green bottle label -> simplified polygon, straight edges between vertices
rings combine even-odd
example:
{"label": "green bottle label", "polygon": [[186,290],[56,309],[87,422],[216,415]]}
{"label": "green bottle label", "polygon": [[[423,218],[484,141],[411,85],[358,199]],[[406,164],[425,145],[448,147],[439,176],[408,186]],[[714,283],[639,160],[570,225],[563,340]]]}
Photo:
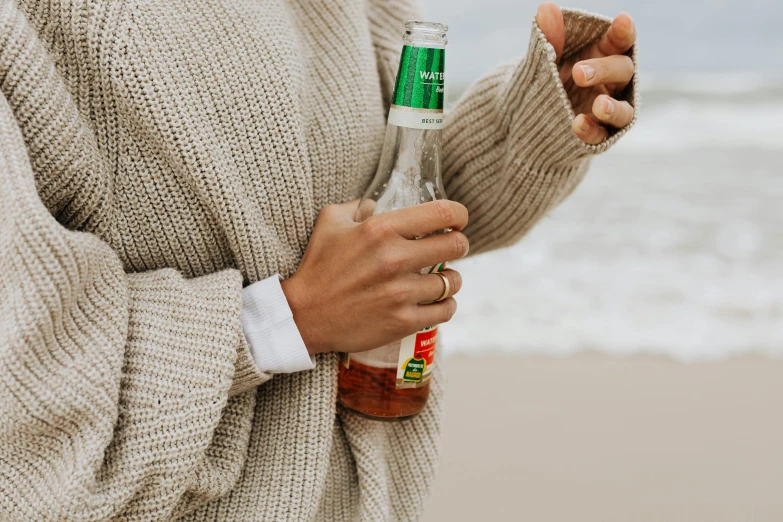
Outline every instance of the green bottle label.
{"label": "green bottle label", "polygon": [[440,129],[443,125],[443,105],[445,90],[445,49],[441,48],[417,47],[404,45],[396,80],[389,117],[389,123],[403,127],[425,129]]}

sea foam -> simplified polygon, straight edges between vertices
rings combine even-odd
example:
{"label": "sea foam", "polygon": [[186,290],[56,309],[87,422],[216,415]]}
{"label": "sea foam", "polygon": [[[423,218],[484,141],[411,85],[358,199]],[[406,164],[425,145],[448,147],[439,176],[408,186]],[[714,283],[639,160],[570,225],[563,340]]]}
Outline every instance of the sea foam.
{"label": "sea foam", "polygon": [[480,353],[494,350],[517,353],[567,354],[579,351],[598,351],[618,355],[641,353],[663,354],[684,361],[712,360],[752,352],[783,357],[783,211],[783,87],[758,74],[745,77],[732,74],[735,83],[722,82],[725,88],[715,88],[716,78],[692,77],[685,84],[657,77],[646,90],[638,124],[612,151],[594,161],[592,169],[576,192],[515,246],[453,264],[463,273],[464,287],[458,296],[459,310],[452,322],[441,329],[447,352]]}

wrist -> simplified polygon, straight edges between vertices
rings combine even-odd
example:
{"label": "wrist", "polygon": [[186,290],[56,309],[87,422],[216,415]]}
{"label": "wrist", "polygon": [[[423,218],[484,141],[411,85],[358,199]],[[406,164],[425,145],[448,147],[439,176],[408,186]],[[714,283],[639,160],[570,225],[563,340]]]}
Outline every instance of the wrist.
{"label": "wrist", "polygon": [[281,282],[281,287],[285,295],[293,315],[294,321],[298,329],[307,350],[310,355],[331,351],[320,339],[317,332],[306,318],[311,314],[308,313],[310,300],[306,285],[302,284],[299,277],[295,275]]}

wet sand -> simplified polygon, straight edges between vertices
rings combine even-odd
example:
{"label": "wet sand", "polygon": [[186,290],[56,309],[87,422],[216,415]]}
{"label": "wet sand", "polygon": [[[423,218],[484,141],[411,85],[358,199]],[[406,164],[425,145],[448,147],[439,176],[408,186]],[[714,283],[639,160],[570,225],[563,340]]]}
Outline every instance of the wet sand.
{"label": "wet sand", "polygon": [[467,521],[670,522],[750,522],[783,520],[783,362],[748,356],[715,363],[683,364],[664,358],[637,356],[624,359],[588,354],[564,358],[499,356],[476,357],[452,356],[446,360],[449,382],[440,471],[435,490],[424,517],[425,522]]}

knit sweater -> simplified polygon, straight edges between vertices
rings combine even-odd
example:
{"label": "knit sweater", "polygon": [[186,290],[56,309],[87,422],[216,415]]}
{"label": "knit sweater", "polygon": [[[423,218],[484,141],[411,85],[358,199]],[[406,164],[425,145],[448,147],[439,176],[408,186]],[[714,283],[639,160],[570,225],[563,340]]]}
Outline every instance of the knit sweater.
{"label": "knit sweater", "polygon": [[[296,270],[321,206],[358,198],[372,178],[380,153],[404,20],[419,18],[409,0],[243,0],[92,1],[3,0],[0,9],[0,476],[0,521],[99,521],[416,520],[434,478],[442,404],[442,376],[435,375],[427,409],[413,420],[395,424],[376,423],[347,413],[336,405],[337,356],[321,355],[315,370],[271,377],[255,368],[242,333],[240,311],[242,285]],[[526,59],[498,67],[470,88],[447,118],[444,134],[444,180],[449,196],[467,205],[472,219],[466,231],[475,254],[513,243],[578,185],[593,154],[604,151],[627,130],[615,131],[604,145],[581,144],[569,127],[574,116],[554,65],[554,52],[535,23]],[[566,10],[566,56],[595,40],[608,28],[609,19]],[[636,105],[636,90],[632,84],[624,97]]]}

